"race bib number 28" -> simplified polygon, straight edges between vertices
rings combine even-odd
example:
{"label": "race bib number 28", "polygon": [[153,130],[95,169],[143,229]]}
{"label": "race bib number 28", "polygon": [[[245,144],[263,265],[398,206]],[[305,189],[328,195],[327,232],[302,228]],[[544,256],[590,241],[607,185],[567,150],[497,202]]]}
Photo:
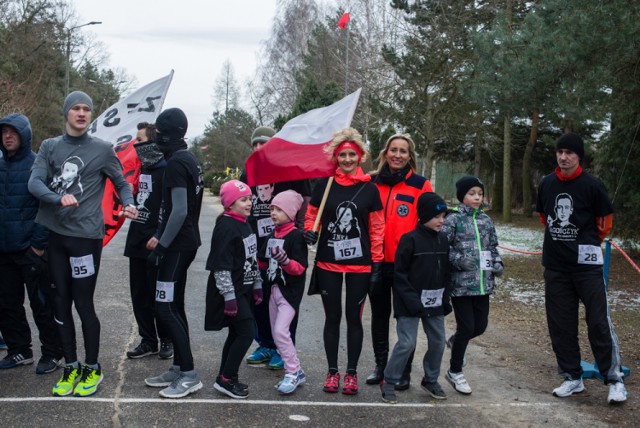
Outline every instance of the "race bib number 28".
{"label": "race bib number 28", "polygon": [[93,258],[92,253],[88,255],[79,257],[70,257],[70,263],[72,272],[72,277],[77,279],[82,278],[89,277],[95,274],[95,270]]}
{"label": "race bib number 28", "polygon": [[603,263],[603,256],[602,252],[601,247],[592,245],[579,245],[578,262],[579,264],[602,265]]}

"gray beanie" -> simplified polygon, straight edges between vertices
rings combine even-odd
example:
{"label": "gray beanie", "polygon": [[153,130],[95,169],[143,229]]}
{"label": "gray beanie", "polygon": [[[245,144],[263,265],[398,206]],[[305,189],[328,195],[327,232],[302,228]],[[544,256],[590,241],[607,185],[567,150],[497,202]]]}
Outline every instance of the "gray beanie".
{"label": "gray beanie", "polygon": [[93,111],[93,104],[91,98],[85,93],[81,91],[74,91],[67,95],[64,102],[63,107],[63,113],[66,120],[67,114],[70,109],[74,106],[78,104],[85,104],[89,106]]}

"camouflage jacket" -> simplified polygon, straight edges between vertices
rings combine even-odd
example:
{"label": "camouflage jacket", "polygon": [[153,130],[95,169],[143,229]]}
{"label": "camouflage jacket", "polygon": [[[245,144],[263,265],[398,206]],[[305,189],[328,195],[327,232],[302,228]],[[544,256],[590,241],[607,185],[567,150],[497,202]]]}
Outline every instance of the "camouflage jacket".
{"label": "camouflage jacket", "polygon": [[[441,231],[446,234],[450,248],[449,259],[451,263],[451,280],[453,287],[451,297],[488,295],[492,293],[495,283],[495,277],[490,268],[496,263],[503,263],[497,248],[498,241],[494,225],[490,217],[480,209],[475,209],[462,204],[456,210],[448,215]],[[459,262],[468,257],[476,259],[476,269],[472,271],[463,271]]]}

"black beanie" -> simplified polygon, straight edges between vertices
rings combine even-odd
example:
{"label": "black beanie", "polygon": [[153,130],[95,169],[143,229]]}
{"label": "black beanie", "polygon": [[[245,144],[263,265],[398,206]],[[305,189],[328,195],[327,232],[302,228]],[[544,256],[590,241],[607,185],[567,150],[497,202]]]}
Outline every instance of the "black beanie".
{"label": "black beanie", "polygon": [[185,135],[187,131],[188,123],[185,113],[180,108],[170,108],[165,110],[157,117],[155,125],[158,134],[158,139],[163,141],[168,140],[182,139]]}
{"label": "black beanie", "polygon": [[556,143],[556,150],[562,149],[566,149],[571,151],[577,154],[582,161],[584,154],[584,143],[582,138],[578,134],[574,133],[566,133],[559,137]]}
{"label": "black beanie", "polygon": [[464,176],[456,182],[456,195],[458,200],[462,203],[465,196],[470,189],[476,186],[481,188],[484,194],[484,185],[479,178],[472,176]]}
{"label": "black beanie", "polygon": [[446,212],[447,208],[446,202],[439,196],[435,193],[431,192],[427,192],[420,195],[418,199],[417,206],[419,221],[422,225],[443,212]]}

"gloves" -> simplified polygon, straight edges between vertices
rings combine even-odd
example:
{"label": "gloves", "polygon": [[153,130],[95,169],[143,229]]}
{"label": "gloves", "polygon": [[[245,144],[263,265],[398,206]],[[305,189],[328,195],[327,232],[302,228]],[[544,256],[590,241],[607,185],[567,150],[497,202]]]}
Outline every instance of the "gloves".
{"label": "gloves", "polygon": [[230,300],[225,300],[224,305],[224,313],[226,316],[233,317],[237,316],[238,312],[237,300],[234,298]]}
{"label": "gloves", "polygon": [[166,254],[166,248],[159,244],[155,247],[155,248],[149,255],[147,259],[148,263],[152,265],[157,267],[162,261]]}
{"label": "gloves", "polygon": [[382,277],[382,262],[374,262],[372,265],[369,286],[369,292],[370,294],[374,292],[376,287],[381,283]]}
{"label": "gloves", "polygon": [[467,257],[462,259],[459,263],[460,269],[464,271],[472,271],[476,270],[476,262],[475,258]]}
{"label": "gloves", "polygon": [[282,248],[278,247],[272,247],[271,250],[271,257],[282,266],[285,266],[289,264],[290,260],[287,255],[285,251]]}
{"label": "gloves", "polygon": [[304,236],[305,242],[309,245],[313,245],[317,243],[318,239],[318,232],[317,232],[311,230],[304,232]]}
{"label": "gloves", "polygon": [[444,301],[442,306],[443,308],[443,315],[446,316],[452,312],[453,310],[452,306],[450,302],[450,299],[446,299],[446,301]]}
{"label": "gloves", "polygon": [[260,304],[263,300],[263,292],[262,288],[256,289],[258,288],[254,288],[252,291],[253,300],[254,300],[256,306]]}
{"label": "gloves", "polygon": [[502,276],[502,275],[504,271],[504,267],[502,263],[498,262],[497,262],[495,263],[494,263],[492,268],[491,270],[494,275],[494,276],[498,277]]}
{"label": "gloves", "polygon": [[256,306],[260,304],[263,300],[263,292],[262,285],[263,283],[261,279],[256,279],[253,284],[252,295],[254,301]]}

